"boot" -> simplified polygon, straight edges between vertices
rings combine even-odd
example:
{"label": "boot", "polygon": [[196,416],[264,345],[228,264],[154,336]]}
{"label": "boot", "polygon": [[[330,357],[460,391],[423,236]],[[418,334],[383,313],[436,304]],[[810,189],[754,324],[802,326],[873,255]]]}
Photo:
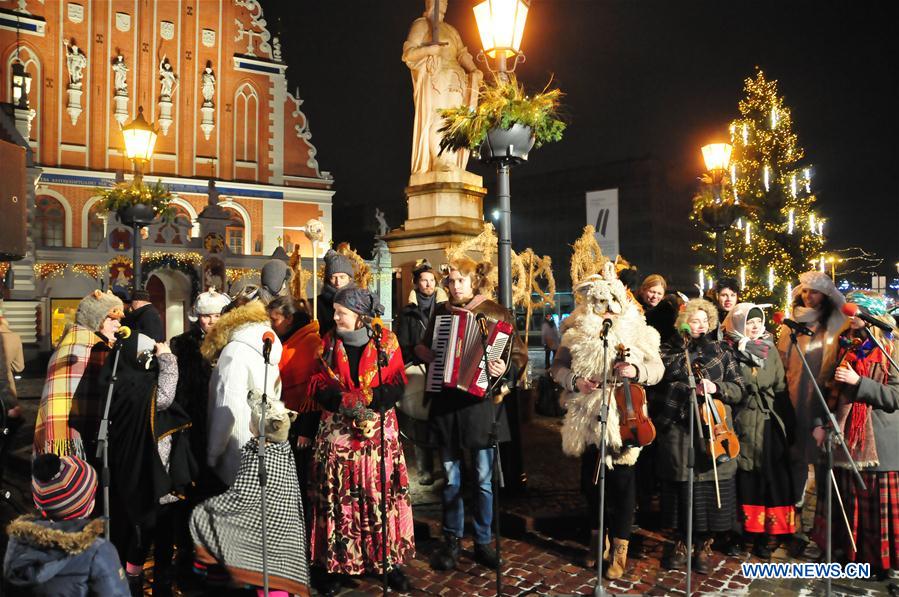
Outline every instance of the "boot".
{"label": "boot", "polygon": [[614,538],[613,541],[614,547],[613,554],[613,559],[606,571],[606,579],[613,580],[620,578],[624,573],[626,566],[629,540]]}
{"label": "boot", "polygon": [[144,575],[142,573],[136,575],[126,574],[129,590],[132,597],[143,597],[143,589]]}
{"label": "boot", "polygon": [[701,544],[697,544],[695,548],[694,571],[700,574],[709,574],[711,567],[711,556],[713,540],[712,538],[705,538]]}
{"label": "boot", "polygon": [[676,543],[667,545],[661,561],[662,566],[669,570],[680,570],[685,568],[687,561],[687,553],[685,543],[681,540],[677,540]]}
{"label": "boot", "polygon": [[400,567],[396,566],[388,572],[387,577],[389,587],[395,591],[401,593],[406,593],[411,590],[411,586],[406,576],[403,572]]}
{"label": "boot", "polygon": [[[592,530],[587,553],[583,561],[583,567],[590,569],[596,568],[597,564],[597,555],[599,543],[599,535],[598,530]],[[606,560],[608,556],[608,544],[606,541],[606,547],[603,555],[603,559]]]}
{"label": "boot", "polygon": [[757,533],[754,539],[752,553],[758,557],[766,560],[771,558],[772,554],[771,550],[769,547],[769,538],[767,534],[763,533]]}
{"label": "boot", "polygon": [[488,544],[482,544],[476,543],[474,549],[474,557],[475,561],[490,569],[495,570],[499,567],[500,561],[495,550]]}
{"label": "boot", "polygon": [[455,568],[459,558],[459,539],[454,535],[450,533],[444,533],[444,544],[434,552],[430,559],[430,564],[433,569],[442,571],[451,570]]}

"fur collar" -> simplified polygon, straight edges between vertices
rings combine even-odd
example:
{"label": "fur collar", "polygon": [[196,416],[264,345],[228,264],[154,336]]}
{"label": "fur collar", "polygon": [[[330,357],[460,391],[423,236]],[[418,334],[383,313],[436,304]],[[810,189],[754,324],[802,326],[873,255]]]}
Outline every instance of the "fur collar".
{"label": "fur collar", "polygon": [[7,530],[8,535],[22,542],[44,549],[58,549],[70,555],[77,555],[87,550],[104,531],[104,519],[96,519],[89,522],[79,530],[68,531],[50,525],[73,524],[79,521],[65,521],[61,523],[41,523],[32,515],[25,515],[18,518],[8,525]]}
{"label": "fur collar", "polygon": [[234,333],[240,328],[248,324],[264,323],[269,324],[270,320],[264,304],[260,301],[254,300],[223,315],[215,324],[204,339],[201,348],[202,355],[209,362],[214,363],[223,349],[230,341]]}
{"label": "fur collar", "polygon": [[[442,287],[438,286],[435,293],[435,304],[437,304],[448,301],[448,296],[446,292]],[[410,291],[408,299],[407,304],[415,305],[417,308],[418,300],[416,291],[414,288]]]}

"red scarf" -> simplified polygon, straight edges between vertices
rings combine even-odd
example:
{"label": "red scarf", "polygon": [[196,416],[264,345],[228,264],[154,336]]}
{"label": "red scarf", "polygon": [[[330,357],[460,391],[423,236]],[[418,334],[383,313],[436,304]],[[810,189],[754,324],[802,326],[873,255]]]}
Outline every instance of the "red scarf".
{"label": "red scarf", "polygon": [[[882,352],[870,338],[864,341],[858,338],[849,339],[844,337],[841,341],[849,340],[850,344],[845,350],[841,363],[846,363],[861,377],[873,378],[876,364],[880,364],[880,372],[886,371],[887,360]],[[870,438],[866,438],[866,430],[872,407],[862,402],[853,402],[849,416],[846,442],[851,450],[857,448],[863,454]],[[883,378],[874,380],[883,383]]]}

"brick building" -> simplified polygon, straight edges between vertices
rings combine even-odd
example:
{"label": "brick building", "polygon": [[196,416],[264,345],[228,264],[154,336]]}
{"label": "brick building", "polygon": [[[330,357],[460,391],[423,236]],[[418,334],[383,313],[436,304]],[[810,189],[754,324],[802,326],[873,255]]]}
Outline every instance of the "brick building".
{"label": "brick building", "polygon": [[[147,183],[161,180],[174,194],[178,216],[173,223],[151,225],[143,242],[144,280],[163,316],[170,336],[184,329],[188,308],[197,290],[212,283],[227,287],[242,283],[280,247],[290,253],[297,244],[303,257],[312,259],[311,245],[296,228],[315,216],[325,224],[326,242],[331,236],[332,176],[319,168],[299,93],[289,91],[279,41],[268,31],[259,0],[0,0],[0,72],[4,87],[0,97],[10,104],[2,116],[4,139],[17,140],[30,150],[28,240],[25,258],[0,268],[12,267],[14,283],[3,306],[7,316],[26,341],[48,349],[79,299],[94,288],[130,282],[132,230],[98,209],[96,189],[130,177],[131,165],[124,154],[121,130],[139,111],[160,129],[153,157],[145,169]],[[11,79],[17,62],[30,77],[27,107],[15,98]],[[228,220],[213,233],[201,216],[213,185],[218,207],[211,210]]]}

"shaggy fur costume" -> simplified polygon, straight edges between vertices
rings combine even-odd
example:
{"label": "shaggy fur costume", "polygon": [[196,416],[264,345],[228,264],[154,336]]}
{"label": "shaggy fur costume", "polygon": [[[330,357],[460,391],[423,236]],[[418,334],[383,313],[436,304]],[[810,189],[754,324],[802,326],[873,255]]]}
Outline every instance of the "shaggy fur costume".
{"label": "shaggy fur costume", "polygon": [[[562,326],[562,346],[568,348],[572,357],[571,370],[578,377],[601,379],[604,371],[611,373],[616,355],[615,347],[622,344],[631,350],[627,360],[641,370],[647,360],[659,360],[660,338],[658,332],[647,324],[636,304],[630,299],[622,283],[607,272],[604,278],[593,275],[575,289],[584,299]],[[599,445],[600,424],[598,419],[604,398],[601,388],[588,394],[569,393],[562,431],[563,452],[571,456],[580,456],[588,444]],[[606,437],[608,452],[606,463],[610,469],[614,464],[633,465],[638,459],[641,447],[623,448],[619,428],[619,414],[612,395],[615,386],[609,383],[607,392],[610,403]],[[603,363],[603,342],[600,336],[605,318],[613,320],[608,336],[607,362]]]}

